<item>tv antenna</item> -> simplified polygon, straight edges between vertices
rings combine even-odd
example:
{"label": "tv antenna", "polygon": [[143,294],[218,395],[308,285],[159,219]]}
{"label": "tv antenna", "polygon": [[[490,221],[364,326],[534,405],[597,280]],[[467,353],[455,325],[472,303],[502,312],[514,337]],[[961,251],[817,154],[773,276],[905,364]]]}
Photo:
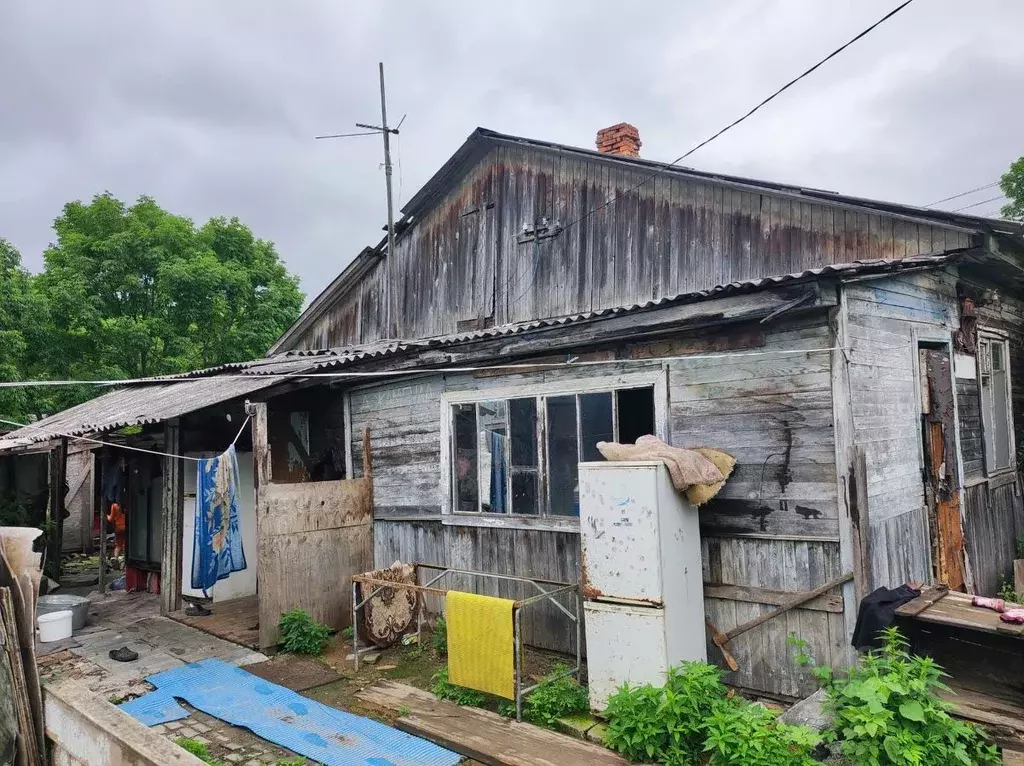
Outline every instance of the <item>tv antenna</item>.
{"label": "tv antenna", "polygon": [[406,115],[402,117],[397,126],[389,127],[387,120],[386,94],[383,62],[379,62],[380,97],[381,109],[381,125],[358,123],[354,126],[365,129],[361,132],[332,134],[315,136],[315,140],[345,138],[372,135],[382,135],[383,139],[385,180],[386,184],[388,257],[387,302],[387,313],[386,322],[389,334],[393,331],[392,312],[392,275],[395,238],[392,185],[392,165],[390,147],[390,135],[397,135]]}

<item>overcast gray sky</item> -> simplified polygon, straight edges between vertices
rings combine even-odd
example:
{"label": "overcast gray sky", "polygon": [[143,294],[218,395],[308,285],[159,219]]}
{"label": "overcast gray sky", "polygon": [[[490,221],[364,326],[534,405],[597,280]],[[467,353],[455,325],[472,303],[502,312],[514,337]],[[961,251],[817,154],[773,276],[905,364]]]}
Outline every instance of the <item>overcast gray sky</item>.
{"label": "overcast gray sky", "polygon": [[[126,201],[146,193],[170,210],[201,222],[212,215],[237,215],[260,236],[272,240],[311,298],[365,245],[378,241],[385,218],[380,142],[377,136],[314,142],[315,134],[354,130],[354,123],[379,121],[377,61],[385,61],[391,116],[408,115],[396,148],[396,189],[404,202],[478,126],[591,148],[597,128],[625,120],[639,126],[645,158],[669,161],[728,122],[896,5],[898,0],[682,2],[596,1],[524,2],[185,0],[106,0],[99,2],[0,0],[0,234],[20,248],[27,266],[36,271],[63,203],[108,190]],[[687,159],[689,166],[921,205],[995,180],[1024,150],[1024,4],[1015,0],[919,0],[733,131]],[[991,189],[945,207],[980,201],[999,192]],[[999,208],[994,201],[969,211],[986,214]]]}

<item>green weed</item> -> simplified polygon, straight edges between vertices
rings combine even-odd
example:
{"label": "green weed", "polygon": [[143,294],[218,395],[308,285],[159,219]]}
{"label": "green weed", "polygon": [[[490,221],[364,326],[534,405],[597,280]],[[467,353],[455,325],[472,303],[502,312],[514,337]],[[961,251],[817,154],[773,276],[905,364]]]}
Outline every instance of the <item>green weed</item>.
{"label": "green weed", "polygon": [[298,654],[317,655],[321,654],[329,639],[329,627],[312,619],[305,610],[294,609],[284,613],[280,619],[279,626],[281,634],[281,644],[284,650]]}

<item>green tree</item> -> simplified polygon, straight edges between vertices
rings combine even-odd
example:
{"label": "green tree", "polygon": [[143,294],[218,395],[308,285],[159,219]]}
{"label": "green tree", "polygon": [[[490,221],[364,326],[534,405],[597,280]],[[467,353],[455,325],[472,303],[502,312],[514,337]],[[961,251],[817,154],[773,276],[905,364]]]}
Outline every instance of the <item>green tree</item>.
{"label": "green tree", "polygon": [[1001,216],[1006,219],[1024,221],[1024,156],[1012,163],[1009,169],[1000,179],[1000,189],[1009,201],[1001,208]]}
{"label": "green tree", "polygon": [[[191,220],[169,213],[145,196],[129,207],[108,193],[96,196],[90,203],[69,202],[54,223],[57,241],[44,252],[44,271],[37,279],[38,292],[50,309],[46,340],[38,349],[50,377],[77,379],[115,379],[166,374],[259,357],[298,316],[303,300],[296,278],[287,273],[272,243],[258,239],[239,220],[216,218],[197,229]],[[86,398],[83,390],[60,391],[55,409]]]}
{"label": "green tree", "polygon": [[[8,241],[0,238],[0,381],[24,380],[38,373],[30,351],[42,338],[42,331],[46,324],[46,311],[43,301],[33,288],[32,277],[22,266],[20,252]],[[32,414],[38,413],[35,392],[27,388],[0,388],[0,419],[21,423]],[[9,429],[9,425],[0,422],[0,430]]]}

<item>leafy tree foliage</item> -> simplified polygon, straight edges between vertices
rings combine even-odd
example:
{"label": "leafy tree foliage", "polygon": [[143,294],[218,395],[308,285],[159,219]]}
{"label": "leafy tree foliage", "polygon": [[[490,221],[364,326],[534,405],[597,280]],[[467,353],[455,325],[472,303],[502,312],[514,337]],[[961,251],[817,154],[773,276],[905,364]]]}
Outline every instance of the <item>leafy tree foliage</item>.
{"label": "leafy tree foliage", "polygon": [[1012,163],[1009,169],[1000,179],[1000,189],[1008,199],[1007,204],[1002,207],[1001,214],[1003,218],[1015,220],[1024,221],[1024,156]]}
{"label": "leafy tree foliage", "polygon": [[[299,314],[303,300],[296,278],[286,271],[272,243],[255,237],[249,228],[236,219],[214,218],[198,228],[189,219],[170,213],[145,196],[129,206],[107,193],[95,196],[90,203],[69,202],[54,223],[56,240],[44,253],[44,272],[34,279],[24,272],[18,259],[0,250],[4,273],[0,285],[0,331],[12,332],[11,347],[24,349],[22,353],[0,359],[0,376],[63,379],[115,379],[172,373],[260,357]],[[95,395],[95,388],[48,388],[44,394],[18,394],[10,404],[0,398],[0,411],[42,414],[55,411]]]}
{"label": "leafy tree foliage", "polygon": [[[20,252],[6,240],[0,239],[0,380],[9,381],[24,379],[35,368],[30,351],[41,338],[41,331],[46,323],[46,312],[44,304],[33,288],[31,275],[22,267]],[[16,388],[0,388],[0,418],[20,422],[36,409],[31,389]],[[0,431],[10,427],[0,423]]]}

